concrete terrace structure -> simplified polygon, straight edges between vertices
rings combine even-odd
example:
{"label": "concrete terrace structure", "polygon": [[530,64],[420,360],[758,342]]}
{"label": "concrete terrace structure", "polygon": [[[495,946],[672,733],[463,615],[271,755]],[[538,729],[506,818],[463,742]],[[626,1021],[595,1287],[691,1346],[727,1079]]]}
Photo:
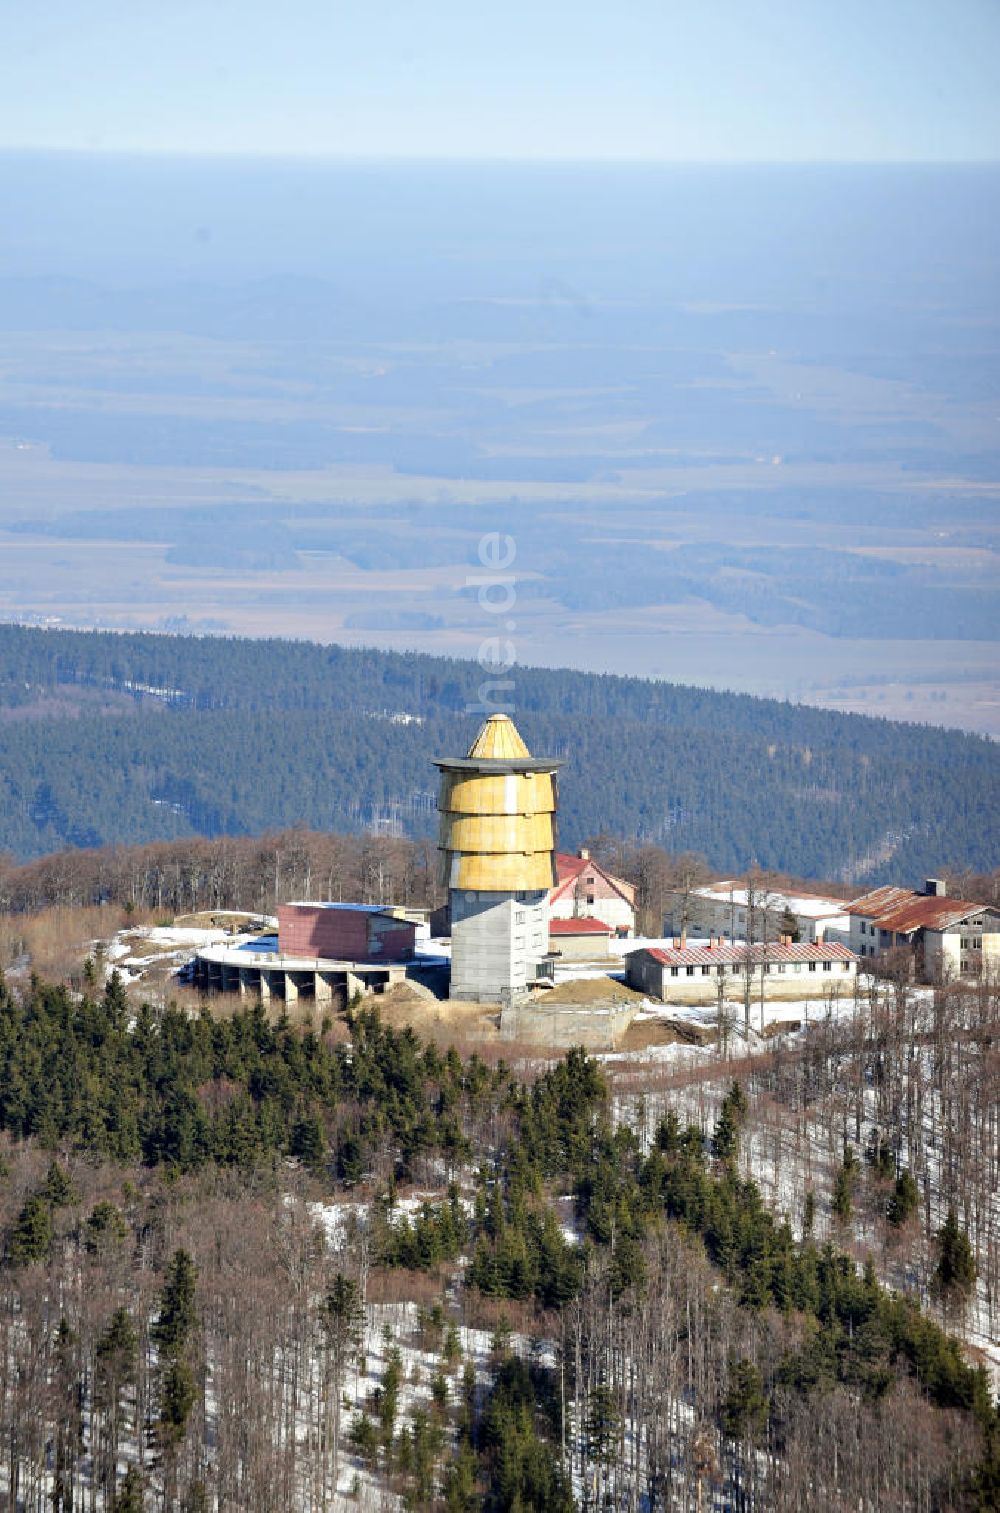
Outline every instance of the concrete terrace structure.
{"label": "concrete terrace structure", "polygon": [[496,713],[484,722],[466,757],[434,760],[441,774],[438,805],[442,882],[448,887],[452,946],[451,997],[509,1006],[525,997],[528,987],[537,981],[548,953],[548,895],[556,880],[553,866],[558,760],[532,758],[511,719]]}
{"label": "concrete terrace structure", "polygon": [[549,911],[551,919],[598,919],[609,926],[616,935],[632,936],[635,932],[635,889],[633,885],[611,874],[591,857],[590,851],[582,847],[576,855],[558,853],[555,858],[557,881],[549,896]]}
{"label": "concrete terrace structure", "polygon": [[194,984],[204,991],[237,992],[244,998],[259,998],[266,1004],[277,998],[290,1005],[302,998],[312,998],[318,1004],[341,1008],[357,993],[381,993],[392,984],[405,981],[409,965],[404,961],[394,962],[348,961],[279,953],[277,937],[265,936],[250,941],[204,947],[196,955],[193,968]]}
{"label": "concrete terrace structure", "polygon": [[749,971],[755,1002],[763,990],[764,998],[804,998],[822,996],[833,988],[853,994],[858,963],[854,952],[839,942],[819,943],[736,945],[716,938],[706,943],[661,948],[649,947],[630,952],[625,958],[628,986],[670,1003],[716,1003],[721,988],[725,1000],[743,1000]]}
{"label": "concrete terrace structure", "polygon": [[671,912],[664,924],[665,934],[719,935],[728,940],[764,939],[777,940],[793,921],[801,942],[836,941],[846,944],[851,939],[847,901],[821,895],[794,894],[758,887],[752,906],[747,884],[734,879],[673,893]]}
{"label": "concrete terrace structure", "polygon": [[849,907],[851,946],[861,958],[875,958],[902,947],[911,952],[918,972],[933,982],[961,976],[1000,975],[1000,910],[979,903],[947,897],[945,882],[928,878],[922,893],[894,886],[881,887],[853,901]]}

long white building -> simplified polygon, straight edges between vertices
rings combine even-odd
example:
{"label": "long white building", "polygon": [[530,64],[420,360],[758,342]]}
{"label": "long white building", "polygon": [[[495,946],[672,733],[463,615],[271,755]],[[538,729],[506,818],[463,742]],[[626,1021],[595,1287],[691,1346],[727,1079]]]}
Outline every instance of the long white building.
{"label": "long white building", "polygon": [[853,994],[858,964],[855,954],[841,943],[763,943],[749,946],[729,943],[717,938],[710,941],[662,948],[645,946],[626,955],[628,986],[669,1003],[713,1003],[721,996],[727,1001],[743,999],[749,974],[753,999],[794,999],[826,996],[832,989],[840,995]]}
{"label": "long white building", "polygon": [[758,885],[752,900],[747,884],[735,879],[674,893],[664,927],[664,935],[720,936],[727,940],[777,940],[782,933],[797,934],[800,942],[837,941],[846,945],[850,940],[850,921],[847,901],[822,895],[790,894]]}

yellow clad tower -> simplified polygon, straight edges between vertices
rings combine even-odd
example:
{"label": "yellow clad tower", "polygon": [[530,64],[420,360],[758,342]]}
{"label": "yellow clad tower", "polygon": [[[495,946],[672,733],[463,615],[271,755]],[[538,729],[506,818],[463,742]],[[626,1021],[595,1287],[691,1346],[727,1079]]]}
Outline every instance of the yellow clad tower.
{"label": "yellow clad tower", "polygon": [[439,802],[442,880],[449,888],[452,940],[451,997],[504,1004],[516,1001],[537,978],[539,965],[548,952],[548,894],[555,881],[554,863],[558,760],[532,758],[514,723],[504,713],[488,716],[465,758],[435,760],[441,774]]}

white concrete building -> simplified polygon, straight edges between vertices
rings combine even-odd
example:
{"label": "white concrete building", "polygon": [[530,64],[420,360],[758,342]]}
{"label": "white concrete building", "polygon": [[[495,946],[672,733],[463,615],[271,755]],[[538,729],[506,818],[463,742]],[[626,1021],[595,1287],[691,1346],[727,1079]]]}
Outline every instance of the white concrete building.
{"label": "white concrete building", "polygon": [[818,894],[790,894],[758,885],[752,902],[747,884],[736,880],[726,880],[673,894],[670,913],[664,923],[664,933],[670,935],[721,936],[728,940],[762,939],[777,940],[782,933],[797,934],[800,942],[837,941],[846,945],[850,938],[849,919],[846,901]]}
{"label": "white concrete building", "polygon": [[1000,910],[971,901],[947,897],[945,882],[928,878],[922,893],[895,886],[881,887],[853,901],[848,907],[851,947],[862,960],[877,958],[903,946],[913,954],[917,975],[934,982],[986,974],[1000,978]]}

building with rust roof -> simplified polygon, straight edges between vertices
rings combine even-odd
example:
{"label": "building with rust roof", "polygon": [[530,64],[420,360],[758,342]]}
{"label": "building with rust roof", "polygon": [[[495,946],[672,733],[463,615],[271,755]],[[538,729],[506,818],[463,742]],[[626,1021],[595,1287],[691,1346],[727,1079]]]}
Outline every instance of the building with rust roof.
{"label": "building with rust roof", "polygon": [[877,958],[904,947],[915,957],[917,973],[931,981],[943,981],[962,976],[1000,973],[1000,910],[976,902],[948,897],[944,880],[928,879],[921,893],[893,885],[881,887],[857,899],[848,906],[851,948],[863,959]]}

